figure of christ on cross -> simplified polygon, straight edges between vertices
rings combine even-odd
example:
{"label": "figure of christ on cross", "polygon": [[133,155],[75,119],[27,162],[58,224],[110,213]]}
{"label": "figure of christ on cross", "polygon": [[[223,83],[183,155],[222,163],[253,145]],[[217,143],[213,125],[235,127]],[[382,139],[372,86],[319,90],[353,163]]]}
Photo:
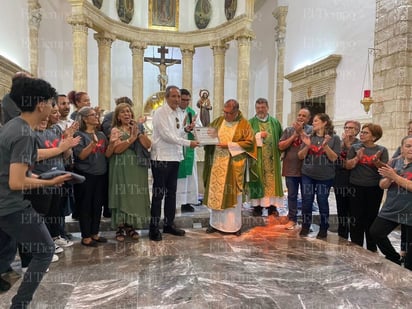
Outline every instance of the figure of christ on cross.
{"label": "figure of christ on cross", "polygon": [[161,56],[160,58],[148,57],[144,57],[144,61],[152,64],[158,67],[160,72],[158,76],[158,81],[160,85],[160,91],[165,91],[168,81],[168,77],[166,71],[167,67],[171,66],[175,64],[180,64],[182,60],[176,59],[166,59],[165,56],[168,53],[168,49],[164,47],[166,46],[161,46],[157,51],[159,52]]}

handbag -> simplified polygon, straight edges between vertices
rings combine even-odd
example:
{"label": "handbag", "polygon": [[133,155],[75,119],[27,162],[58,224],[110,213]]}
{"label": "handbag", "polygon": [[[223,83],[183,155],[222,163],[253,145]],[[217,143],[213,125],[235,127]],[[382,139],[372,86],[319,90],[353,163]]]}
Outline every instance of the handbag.
{"label": "handbag", "polygon": [[137,161],[138,165],[148,167],[150,167],[150,151],[147,149],[137,140],[134,144],[134,150],[137,156]]}

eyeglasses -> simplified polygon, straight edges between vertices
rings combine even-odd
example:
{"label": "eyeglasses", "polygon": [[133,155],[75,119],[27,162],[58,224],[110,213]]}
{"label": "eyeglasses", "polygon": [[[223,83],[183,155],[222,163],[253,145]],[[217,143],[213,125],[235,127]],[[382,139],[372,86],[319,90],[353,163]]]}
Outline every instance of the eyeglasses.
{"label": "eyeglasses", "polygon": [[361,131],[360,134],[365,135],[370,134],[370,132],[366,131]]}
{"label": "eyeglasses", "polygon": [[232,115],[236,113],[238,111],[235,110],[230,112],[223,111],[224,114]]}
{"label": "eyeglasses", "polygon": [[344,129],[347,130],[352,130],[357,129],[355,127],[351,127],[345,126]]}
{"label": "eyeglasses", "polygon": [[180,127],[180,123],[178,118],[177,117],[175,118],[176,122],[176,128],[179,129]]}
{"label": "eyeglasses", "polygon": [[94,114],[90,114],[85,117],[94,117],[98,116],[97,113],[92,113]]}

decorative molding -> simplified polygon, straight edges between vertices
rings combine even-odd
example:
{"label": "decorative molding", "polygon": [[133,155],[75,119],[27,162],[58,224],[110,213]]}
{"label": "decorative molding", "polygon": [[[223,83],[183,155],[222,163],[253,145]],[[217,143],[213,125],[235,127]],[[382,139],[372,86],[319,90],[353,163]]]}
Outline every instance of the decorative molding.
{"label": "decorative molding", "polygon": [[295,119],[300,106],[296,103],[326,95],[326,113],[333,117],[335,109],[335,93],[336,85],[337,67],[341,60],[342,56],[340,55],[333,54],[323,59],[293,72],[285,76],[285,79],[289,80],[292,84],[290,90],[292,95],[291,96],[292,112],[289,120]]}
{"label": "decorative molding", "polygon": [[111,46],[113,42],[116,38],[115,36],[109,33],[97,33],[93,35],[98,44],[98,46],[102,45],[106,46],[111,47]]}
{"label": "decorative molding", "polygon": [[180,51],[181,49],[182,56],[186,56],[193,57],[193,56],[195,53],[195,49],[193,45],[183,45],[181,46],[180,47]]}
{"label": "decorative molding", "polygon": [[147,44],[139,41],[132,41],[129,45],[130,50],[131,48],[132,54],[139,52],[146,49],[147,48]]}
{"label": "decorative molding", "polygon": [[239,15],[230,21],[216,27],[199,30],[184,32],[173,32],[162,30],[141,28],[125,24],[119,21],[114,20],[107,16],[101,14],[101,11],[90,2],[83,0],[68,0],[72,6],[72,16],[68,18],[68,22],[73,25],[81,24],[92,28],[97,32],[107,31],[109,28],[111,33],[115,35],[117,39],[128,42],[135,41],[137,36],[140,41],[150,45],[154,45],[174,47],[179,47],[183,45],[192,45],[195,47],[209,46],[211,40],[220,40],[224,42],[228,42],[234,39],[235,34],[251,32],[250,38],[255,38],[251,29],[253,20],[245,14]]}
{"label": "decorative molding", "polygon": [[322,75],[329,74],[336,74],[336,69],[343,56],[334,54],[333,54],[325,58],[310,65],[304,67],[286,75],[285,76],[286,79],[293,83],[306,78],[311,77],[318,75],[322,72]]}

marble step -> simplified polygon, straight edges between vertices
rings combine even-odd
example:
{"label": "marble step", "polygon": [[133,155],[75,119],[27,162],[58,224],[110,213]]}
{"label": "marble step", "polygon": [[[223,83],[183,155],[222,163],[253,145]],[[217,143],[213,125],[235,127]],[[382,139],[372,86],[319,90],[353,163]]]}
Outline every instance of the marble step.
{"label": "marble step", "polygon": [[[175,223],[179,228],[204,228],[208,226],[209,220],[209,210],[204,206],[194,206],[196,212],[188,213],[181,213],[179,208],[177,209]],[[268,224],[268,220],[272,220],[276,224],[283,224],[287,222],[287,219],[285,210],[280,210],[280,217],[275,218],[261,217],[256,217],[252,216],[252,209],[244,209],[242,212],[242,227],[247,229],[257,226],[264,226]],[[78,221],[70,218],[72,217],[66,217],[66,231],[72,233],[80,232]],[[100,227],[100,231],[112,231],[111,223],[111,219],[102,217]],[[330,226],[329,230],[333,232],[337,232],[338,218],[336,214],[330,214]],[[313,213],[313,224],[319,225],[320,217],[318,213]],[[300,222],[301,218],[297,221]]]}

